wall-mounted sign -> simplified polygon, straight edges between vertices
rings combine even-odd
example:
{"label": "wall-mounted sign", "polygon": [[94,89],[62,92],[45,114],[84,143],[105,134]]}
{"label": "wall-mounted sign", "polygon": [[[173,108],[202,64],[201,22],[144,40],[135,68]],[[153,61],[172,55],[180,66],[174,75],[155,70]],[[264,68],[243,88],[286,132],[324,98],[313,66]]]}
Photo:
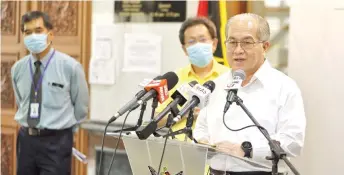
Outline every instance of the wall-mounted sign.
{"label": "wall-mounted sign", "polygon": [[169,0],[161,1],[148,1],[144,0],[140,1],[127,0],[119,1],[116,0],[114,4],[115,12],[115,22],[173,22],[183,22],[186,18],[186,1],[167,1]]}

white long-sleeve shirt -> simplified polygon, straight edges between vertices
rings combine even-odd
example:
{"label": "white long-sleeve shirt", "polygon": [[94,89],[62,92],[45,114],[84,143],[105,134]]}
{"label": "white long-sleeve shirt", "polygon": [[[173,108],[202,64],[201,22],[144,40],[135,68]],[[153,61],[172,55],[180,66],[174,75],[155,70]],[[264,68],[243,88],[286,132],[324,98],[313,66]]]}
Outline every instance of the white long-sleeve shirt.
{"label": "white long-sleeve shirt", "polygon": [[[282,147],[286,152],[288,156],[295,156],[299,155],[304,144],[306,121],[301,93],[298,87],[294,81],[286,75],[271,67],[267,60],[254,75],[249,83],[238,91],[238,96],[242,99],[244,104],[256,119],[269,133],[272,139],[279,141]],[[214,80],[216,87],[211,96],[208,106],[200,111],[194,131],[194,137],[198,140],[202,139],[207,140],[210,144],[214,144],[224,141],[240,144],[245,141],[251,141],[253,149],[253,160],[269,167],[273,166],[271,162],[264,158],[271,155],[270,148],[266,139],[260,131],[255,127],[251,127],[247,129],[235,132],[228,130],[223,123],[223,111],[226,100],[227,92],[225,89],[226,85],[232,83],[232,72],[230,71]],[[218,170],[239,172],[244,171],[271,171],[271,168],[259,168],[233,158],[226,156],[215,156],[210,161],[210,167]],[[249,125],[253,125],[253,123],[243,110],[234,102],[225,115],[225,123],[232,129],[238,129]],[[282,159],[279,164],[280,170],[286,168]]]}

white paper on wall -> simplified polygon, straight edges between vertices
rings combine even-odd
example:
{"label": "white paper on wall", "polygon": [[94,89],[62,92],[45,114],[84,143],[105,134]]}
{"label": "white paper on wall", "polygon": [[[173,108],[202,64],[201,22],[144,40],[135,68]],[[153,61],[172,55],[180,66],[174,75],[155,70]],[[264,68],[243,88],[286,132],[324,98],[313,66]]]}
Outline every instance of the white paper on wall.
{"label": "white paper on wall", "polygon": [[110,85],[115,84],[115,60],[113,52],[114,46],[115,26],[112,24],[104,25],[106,24],[93,24],[92,28],[94,35],[92,38],[92,54],[89,66],[89,82],[92,84],[97,84]]}
{"label": "white paper on wall", "polygon": [[113,42],[111,38],[96,38],[96,39],[94,43],[94,53],[92,58],[97,59],[110,59],[114,58],[112,56]]}
{"label": "white paper on wall", "polygon": [[124,36],[124,63],[122,71],[127,72],[139,72],[156,73],[161,74],[161,47],[162,37],[159,35],[150,34],[142,33],[126,33]]}
{"label": "white paper on wall", "polygon": [[111,59],[91,59],[90,62],[89,78],[89,82],[92,84],[96,84],[111,85],[115,84],[115,60]]}

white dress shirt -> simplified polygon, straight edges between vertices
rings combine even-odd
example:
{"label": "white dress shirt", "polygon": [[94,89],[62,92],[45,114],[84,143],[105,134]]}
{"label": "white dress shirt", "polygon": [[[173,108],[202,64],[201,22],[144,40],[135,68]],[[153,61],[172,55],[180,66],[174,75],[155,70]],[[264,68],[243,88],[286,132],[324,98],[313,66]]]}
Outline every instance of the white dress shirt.
{"label": "white dress shirt", "polygon": [[[295,156],[299,155],[304,144],[306,121],[301,93],[296,83],[290,78],[281,72],[271,67],[267,60],[254,75],[249,83],[243,87],[238,92],[238,96],[242,99],[244,104],[259,123],[262,126],[268,131],[272,139],[279,141],[288,156]],[[240,144],[245,141],[251,142],[253,149],[253,159],[252,160],[271,168],[265,168],[253,166],[245,162],[226,156],[215,156],[209,162],[211,167],[218,170],[239,172],[246,171],[271,171],[272,162],[264,158],[271,155],[270,148],[266,139],[260,131],[255,127],[250,128],[235,132],[228,130],[223,123],[223,111],[226,100],[227,92],[225,89],[226,85],[232,83],[232,72],[231,70],[214,80],[216,86],[210,98],[208,106],[202,109],[197,119],[194,131],[194,136],[196,140],[207,140],[210,144],[214,144],[224,141]],[[237,103],[233,103],[225,115],[225,123],[232,129],[237,129],[254,124]],[[285,169],[284,161],[280,159],[279,166],[279,170]]]}

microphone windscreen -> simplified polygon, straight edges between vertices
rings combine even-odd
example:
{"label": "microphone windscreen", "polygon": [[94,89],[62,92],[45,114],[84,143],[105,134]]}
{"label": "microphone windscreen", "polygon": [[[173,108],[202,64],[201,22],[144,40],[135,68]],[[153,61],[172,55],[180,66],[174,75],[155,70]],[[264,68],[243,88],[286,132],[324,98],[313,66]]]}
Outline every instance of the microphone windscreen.
{"label": "microphone windscreen", "polygon": [[177,77],[176,73],[172,72],[168,72],[166,73],[163,75],[162,75],[161,79],[166,79],[167,81],[168,90],[169,90],[173,89],[178,82],[179,80],[178,75]]}
{"label": "microphone windscreen", "polygon": [[211,91],[212,93],[215,88],[215,83],[212,81],[210,80],[206,82],[202,85]]}
{"label": "microphone windscreen", "polygon": [[234,70],[233,77],[239,76],[242,80],[245,80],[246,76],[245,72],[243,70],[240,69],[235,71]]}

